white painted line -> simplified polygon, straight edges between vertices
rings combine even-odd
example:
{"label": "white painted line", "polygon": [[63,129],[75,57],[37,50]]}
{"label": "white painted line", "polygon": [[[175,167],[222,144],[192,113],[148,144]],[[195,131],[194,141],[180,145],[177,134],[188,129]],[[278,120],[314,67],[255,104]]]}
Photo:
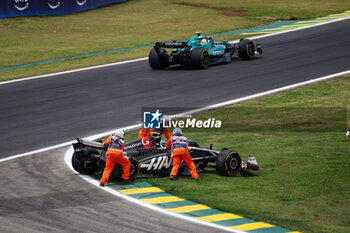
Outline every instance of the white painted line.
{"label": "white painted line", "polygon": [[90,177],[91,176],[85,175],[81,175],[74,170],[71,164],[71,159],[74,152],[74,151],[73,147],[70,147],[67,151],[64,159],[66,163],[73,171],[73,172],[77,174],[85,180],[90,183],[114,195],[141,206],[148,208],[153,210],[167,215],[185,220],[202,225],[203,225],[229,232],[240,233],[247,233],[242,231],[241,231],[222,226],[201,220],[197,219],[191,217],[176,213],[160,208],[131,197],[123,194],[112,188],[107,186],[103,187],[99,187],[99,181]]}
{"label": "white painted line", "polygon": [[7,157],[0,159],[0,163],[3,162],[19,158],[35,154],[51,150],[66,146],[67,146],[73,143],[75,141],[70,141],[72,142],[67,142],[44,148],[28,152],[12,156]]}
{"label": "white painted line", "polygon": [[8,84],[17,82],[26,81],[48,77],[59,75],[66,74],[83,71],[100,68],[104,68],[105,67],[119,65],[136,62],[148,59],[149,58],[140,58],[138,59],[130,60],[119,62],[106,64],[83,68],[71,70],[60,72],[55,73],[47,74],[36,76],[19,79],[6,81],[0,82],[0,85]]}
{"label": "white painted line", "polygon": [[[42,75],[30,77],[19,79],[0,82],[0,85],[8,84],[18,82],[31,80],[54,76],[59,75],[66,74],[83,71],[89,70],[106,67],[125,64],[130,63],[146,60],[149,58],[147,57],[143,57],[145,58],[140,58],[132,60],[125,61],[100,65],[89,67],[77,69],[66,71]],[[279,32],[262,35],[257,36],[253,37],[250,37],[250,39],[258,39],[282,34],[290,32],[295,31],[306,29],[336,22],[344,20],[350,19],[350,17],[344,17],[346,18],[342,18],[329,21],[325,22],[317,23],[313,25],[288,30]],[[233,40],[235,41],[229,41],[232,43],[238,42],[238,40]]]}

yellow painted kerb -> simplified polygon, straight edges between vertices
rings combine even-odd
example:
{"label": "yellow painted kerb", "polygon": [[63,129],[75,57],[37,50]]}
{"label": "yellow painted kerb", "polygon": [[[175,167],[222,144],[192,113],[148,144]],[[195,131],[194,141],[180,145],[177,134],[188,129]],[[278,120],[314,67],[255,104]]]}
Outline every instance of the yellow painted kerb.
{"label": "yellow painted kerb", "polygon": [[151,204],[156,204],[172,202],[179,201],[184,201],[186,200],[175,196],[166,196],[164,197],[160,197],[145,199],[141,199],[141,201]]}
{"label": "yellow painted kerb", "polygon": [[136,194],[146,193],[157,192],[165,192],[161,189],[156,187],[149,187],[145,188],[138,188],[132,189],[118,190],[122,193],[127,195]]}
{"label": "yellow painted kerb", "polygon": [[229,227],[237,230],[247,231],[245,230],[253,230],[263,228],[271,227],[275,227],[276,226],[266,223],[262,222],[259,222],[255,223],[251,223],[234,226]]}
{"label": "yellow painted kerb", "polygon": [[170,208],[166,209],[166,210],[178,213],[184,213],[194,211],[208,209],[210,209],[210,207],[200,204],[196,204],[198,205],[191,205],[179,207],[174,208]]}
{"label": "yellow painted kerb", "polygon": [[232,219],[242,218],[242,216],[237,215],[229,213],[225,213],[223,214],[219,214],[213,215],[202,217],[197,217],[197,219],[203,220],[208,222],[219,221],[227,220]]}

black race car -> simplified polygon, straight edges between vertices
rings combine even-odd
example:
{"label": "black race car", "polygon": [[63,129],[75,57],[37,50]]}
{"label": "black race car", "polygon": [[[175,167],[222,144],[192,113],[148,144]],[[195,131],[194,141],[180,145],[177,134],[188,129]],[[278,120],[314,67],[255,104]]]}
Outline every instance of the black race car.
{"label": "black race car", "polygon": [[[160,141],[160,136],[155,135],[136,140],[126,144],[124,149],[124,153],[131,163],[130,174],[130,179],[140,178],[161,177],[169,176],[172,166],[172,159],[171,152],[164,147],[166,141]],[[209,162],[215,162],[217,171],[224,176],[235,176],[237,173],[252,170],[257,171],[259,167],[256,161],[255,157],[249,157],[247,163],[242,162],[238,152],[227,148],[218,151],[212,150],[212,144],[209,148],[200,148],[197,142],[189,139],[189,152],[196,167],[198,172],[202,172]],[[72,164],[74,169],[81,174],[92,174],[98,172],[103,171],[105,165],[106,153],[106,148],[103,142],[86,140],[77,138],[77,142],[73,144],[74,149],[74,153],[72,157]],[[111,179],[121,182],[122,168],[117,162],[111,174]],[[179,170],[178,175],[190,175],[186,165],[182,163]]]}

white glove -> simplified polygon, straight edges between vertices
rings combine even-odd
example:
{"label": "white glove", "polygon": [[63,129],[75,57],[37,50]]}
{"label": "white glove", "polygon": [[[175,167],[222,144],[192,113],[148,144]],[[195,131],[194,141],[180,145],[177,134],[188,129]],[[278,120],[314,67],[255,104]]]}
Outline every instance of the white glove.
{"label": "white glove", "polygon": [[346,133],[346,137],[349,137],[350,133],[350,131],[347,131]]}

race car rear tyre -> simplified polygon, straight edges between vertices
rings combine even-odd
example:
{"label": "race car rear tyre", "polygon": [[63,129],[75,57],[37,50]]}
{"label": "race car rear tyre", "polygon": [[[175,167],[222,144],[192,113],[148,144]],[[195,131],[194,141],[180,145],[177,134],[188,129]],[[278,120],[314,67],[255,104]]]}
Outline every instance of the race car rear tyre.
{"label": "race car rear tyre", "polygon": [[[139,173],[140,168],[139,166],[139,162],[134,158],[129,159],[129,160],[131,164],[130,170],[129,179],[132,180],[136,179]],[[122,175],[123,173],[121,165],[118,163],[116,163],[114,168],[113,169],[111,173],[110,178],[116,181],[122,181]]]}
{"label": "race car rear tyre", "polygon": [[190,139],[189,141],[188,139],[188,143],[190,147],[198,147],[199,149],[200,145],[195,141]]}
{"label": "race car rear tyre", "polygon": [[221,151],[217,157],[216,162],[216,170],[218,171],[220,175],[227,176],[234,176],[240,171],[241,167],[241,159],[238,152],[233,150],[225,149]]}
{"label": "race car rear tyre", "polygon": [[243,60],[252,60],[254,57],[255,52],[254,43],[250,40],[246,39],[242,39],[239,41],[238,48],[238,56]]}
{"label": "race car rear tyre", "polygon": [[74,169],[75,170],[80,173],[83,174],[90,175],[97,171],[97,170],[94,164],[90,168],[86,168],[84,165],[84,161],[80,159],[78,159],[78,157],[76,153],[74,153],[72,157],[72,165]]}
{"label": "race car rear tyre", "polygon": [[191,55],[191,66],[196,69],[205,69],[208,67],[209,63],[209,55],[208,51],[202,48],[196,48],[198,49],[193,49]]}
{"label": "race car rear tyre", "polygon": [[169,67],[169,56],[165,50],[161,48],[156,49],[154,48],[150,51],[149,56],[149,65],[154,69],[164,69]]}

